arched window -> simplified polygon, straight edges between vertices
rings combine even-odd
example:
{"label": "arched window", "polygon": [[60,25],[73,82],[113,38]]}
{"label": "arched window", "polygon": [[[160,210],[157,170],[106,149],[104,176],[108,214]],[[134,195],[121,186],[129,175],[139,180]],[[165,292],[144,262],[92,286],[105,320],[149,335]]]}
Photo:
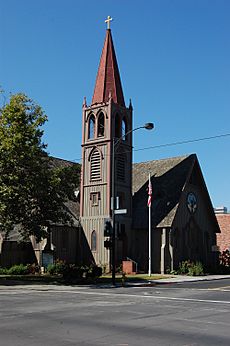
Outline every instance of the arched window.
{"label": "arched window", "polygon": [[124,140],[128,139],[126,138],[127,128],[127,123],[125,118],[123,118],[121,124],[121,136],[123,140]]}
{"label": "arched window", "polygon": [[115,136],[116,138],[120,138],[121,136],[121,122],[119,114],[116,114],[115,119]]}
{"label": "arched window", "polygon": [[93,153],[92,154],[90,159],[91,167],[90,173],[91,181],[95,181],[100,180],[101,176],[101,155],[98,149],[94,149]]}
{"label": "arched window", "polygon": [[104,115],[102,111],[99,115],[98,120],[98,137],[100,137],[104,136],[104,128],[105,130],[104,124],[105,126]]}
{"label": "arched window", "polygon": [[93,230],[91,234],[91,251],[96,251],[97,249],[97,235],[95,230]]}
{"label": "arched window", "polygon": [[93,114],[92,114],[89,119],[88,128],[88,139],[93,139],[95,135],[95,118]]}

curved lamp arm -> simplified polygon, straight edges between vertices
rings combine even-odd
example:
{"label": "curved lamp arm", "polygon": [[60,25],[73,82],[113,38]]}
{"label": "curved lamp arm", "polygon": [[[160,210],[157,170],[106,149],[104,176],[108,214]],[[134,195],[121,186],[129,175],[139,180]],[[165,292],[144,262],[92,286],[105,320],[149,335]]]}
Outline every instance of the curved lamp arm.
{"label": "curved lamp arm", "polygon": [[113,141],[113,145],[114,147],[119,144],[121,140],[131,133],[135,131],[144,128],[142,129],[151,130],[154,128],[154,124],[149,122],[150,123],[147,123],[141,126],[135,128],[128,131],[122,136],[120,138],[119,137],[115,143],[115,139],[116,139],[114,136]]}

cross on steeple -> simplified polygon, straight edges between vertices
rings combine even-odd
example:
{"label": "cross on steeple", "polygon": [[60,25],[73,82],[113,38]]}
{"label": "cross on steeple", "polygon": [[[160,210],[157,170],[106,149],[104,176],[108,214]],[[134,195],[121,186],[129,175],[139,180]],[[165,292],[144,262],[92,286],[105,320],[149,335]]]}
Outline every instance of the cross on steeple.
{"label": "cross on steeple", "polygon": [[109,15],[105,21],[106,24],[107,22],[107,29],[110,29],[110,22],[113,20]]}

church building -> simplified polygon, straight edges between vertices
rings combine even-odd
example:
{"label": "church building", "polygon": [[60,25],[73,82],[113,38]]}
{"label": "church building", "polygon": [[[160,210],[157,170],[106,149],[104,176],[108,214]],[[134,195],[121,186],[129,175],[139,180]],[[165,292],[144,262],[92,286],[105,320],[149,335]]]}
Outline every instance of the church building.
{"label": "church building", "polygon": [[182,260],[202,261],[206,266],[212,266],[218,257],[215,251],[216,235],[219,229],[209,196],[196,155],[145,162],[137,164],[132,164],[132,133],[133,129],[132,106],[126,107],[110,28],[108,26],[106,33],[91,104],[87,106],[86,99],[83,105],[82,130],[82,165],[80,211],[80,222],[90,250],[96,263],[108,267],[111,262],[111,249],[105,246],[104,228],[107,222],[114,224],[115,230],[115,256],[117,265],[127,258],[136,263],[139,270],[147,271],[148,255],[148,212],[147,203],[148,175],[150,171],[153,191],[151,214],[152,224],[152,269],[156,272],[163,272],[176,268]]}
{"label": "church building", "polygon": [[[71,263],[83,264],[95,263],[108,271],[114,263],[119,267],[125,259],[131,261],[138,271],[148,272],[149,242],[149,208],[147,207],[149,175],[152,187],[151,214],[151,236],[152,272],[160,273],[175,270],[183,260],[200,261],[209,269],[217,264],[218,256],[216,244],[216,234],[220,231],[198,160],[195,154],[173,158],[136,163],[132,163],[133,111],[131,102],[126,107],[110,26],[111,17],[107,18],[108,25],[96,79],[92,100],[89,105],[84,99],[82,114],[82,159],[80,192],[74,201],[69,201],[67,206],[74,220],[72,228],[62,225],[54,225],[49,239],[37,244],[33,238],[31,244],[17,250],[17,234],[7,241],[0,233],[0,265],[7,266],[10,259],[17,263],[36,261],[43,266],[42,255],[45,250],[52,253],[54,259],[61,259]],[[70,165],[68,161],[51,158],[54,165]],[[12,248],[17,256],[12,257]],[[152,124],[146,124],[147,129]]]}

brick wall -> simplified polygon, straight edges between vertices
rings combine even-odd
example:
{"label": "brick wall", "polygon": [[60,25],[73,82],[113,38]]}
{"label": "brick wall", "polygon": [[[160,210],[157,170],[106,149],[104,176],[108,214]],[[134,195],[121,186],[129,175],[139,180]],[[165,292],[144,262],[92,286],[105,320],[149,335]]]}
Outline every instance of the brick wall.
{"label": "brick wall", "polygon": [[220,234],[217,234],[217,245],[218,245],[221,252],[227,249],[230,249],[230,214],[216,214],[216,216],[221,232]]}

